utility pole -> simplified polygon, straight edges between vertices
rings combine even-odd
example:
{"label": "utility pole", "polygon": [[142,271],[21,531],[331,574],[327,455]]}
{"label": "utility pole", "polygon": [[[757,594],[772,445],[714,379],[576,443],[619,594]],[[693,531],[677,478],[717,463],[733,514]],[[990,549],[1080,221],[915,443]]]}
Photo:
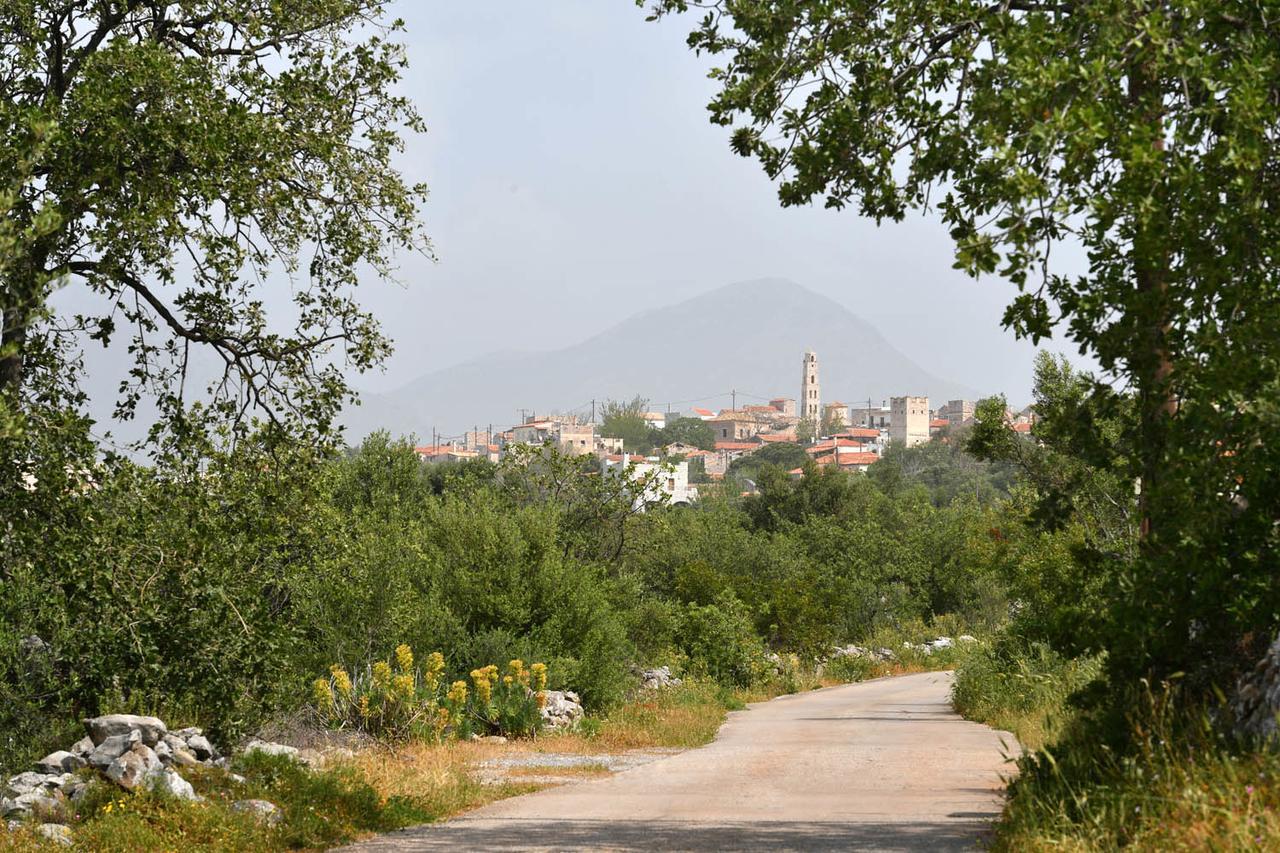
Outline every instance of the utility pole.
{"label": "utility pole", "polygon": [[520,423],[523,424],[526,422],[526,418],[525,414],[527,409],[521,408],[520,411],[521,415],[521,419]]}
{"label": "utility pole", "polygon": [[731,389],[732,401],[732,410],[736,411],[737,407],[736,406],[736,389]]}
{"label": "utility pole", "polygon": [[596,413],[596,400],[592,398],[591,405],[591,424],[595,425]]}

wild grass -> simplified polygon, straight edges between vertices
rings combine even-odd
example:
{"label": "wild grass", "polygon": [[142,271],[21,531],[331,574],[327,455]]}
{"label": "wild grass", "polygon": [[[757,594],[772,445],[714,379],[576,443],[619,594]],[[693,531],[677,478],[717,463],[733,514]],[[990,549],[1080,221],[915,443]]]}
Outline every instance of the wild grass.
{"label": "wild grass", "polygon": [[953,689],[953,703],[957,711],[967,718],[1013,733],[1024,747],[1034,750],[1054,742],[1071,720],[1074,712],[1068,707],[1068,697],[1098,677],[1103,662],[1100,657],[1073,659],[1058,654],[1042,643],[1028,643],[1012,638],[1002,638],[996,642],[973,649],[957,671]]}

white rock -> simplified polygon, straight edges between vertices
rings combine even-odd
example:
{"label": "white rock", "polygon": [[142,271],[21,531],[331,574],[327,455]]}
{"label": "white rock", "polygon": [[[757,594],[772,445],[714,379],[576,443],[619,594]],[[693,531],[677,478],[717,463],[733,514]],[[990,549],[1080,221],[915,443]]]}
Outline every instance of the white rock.
{"label": "white rock", "polygon": [[247,755],[258,753],[275,756],[287,756],[296,758],[299,749],[288,745],[258,740],[253,740],[244,748],[244,754]]}
{"label": "white rock", "polygon": [[135,731],[140,734],[143,742],[149,746],[153,746],[168,732],[164,722],[155,717],[124,714],[112,714],[84,720],[87,731],[95,744],[99,745],[109,737],[127,734]]}
{"label": "white rock", "polygon": [[105,772],[108,779],[127,790],[134,790],[147,779],[161,772],[163,767],[159,759],[151,749],[143,744],[137,742],[129,751],[115,759]]}
{"label": "white rock", "polygon": [[148,782],[155,792],[181,799],[194,801],[199,799],[191,784],[170,767],[149,775]]}
{"label": "white rock", "polygon": [[68,751],[56,751],[36,762],[35,767],[38,772],[49,774],[59,774],[76,770],[85,765],[83,758]]}
{"label": "white rock", "polygon": [[68,847],[72,846],[73,842],[71,829],[64,825],[52,823],[43,823],[36,828],[36,833],[45,839],[55,844]]}
{"label": "white rock", "polygon": [[199,761],[206,761],[216,757],[216,752],[210,742],[196,729],[196,733],[186,738],[187,747],[196,757]]}
{"label": "white rock", "polygon": [[154,752],[163,764],[167,765],[173,761],[173,751],[166,739],[163,739],[155,745]]}
{"label": "white rock", "polygon": [[15,796],[31,792],[43,786],[46,780],[51,774],[29,771],[10,777],[7,781],[7,787]]}
{"label": "white rock", "polygon": [[94,750],[95,745],[91,737],[85,736],[78,741],[70,748],[70,752],[83,758],[90,754]]}
{"label": "white rock", "polygon": [[283,819],[280,809],[274,804],[268,801],[259,799],[235,801],[230,807],[232,811],[250,815],[257,823],[272,826],[278,825]]}
{"label": "white rock", "polygon": [[978,642],[977,638],[971,635],[963,634],[956,638],[959,642],[968,643]]}

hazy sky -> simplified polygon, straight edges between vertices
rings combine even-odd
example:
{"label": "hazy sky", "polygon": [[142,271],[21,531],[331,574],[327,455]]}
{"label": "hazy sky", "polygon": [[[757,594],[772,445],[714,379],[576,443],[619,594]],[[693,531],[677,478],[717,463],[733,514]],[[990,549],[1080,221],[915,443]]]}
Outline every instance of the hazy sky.
{"label": "hazy sky", "polygon": [[[410,138],[400,165],[410,180],[427,182],[432,193],[423,212],[439,261],[404,256],[398,284],[371,280],[362,286],[362,301],[382,319],[398,348],[383,372],[354,378],[363,390],[388,391],[421,375],[496,350],[555,349],[584,339],[641,310],[674,303],[737,280],[786,277],[839,301],[880,329],[896,346],[928,371],[972,387],[1005,390],[1013,404],[1029,400],[1032,347],[1002,330],[999,321],[1011,287],[994,278],[976,282],[952,270],[952,244],[934,215],[879,227],[855,213],[811,208],[783,210],[760,166],[729,151],[726,129],[710,125],[705,106],[715,89],[705,75],[711,64],[684,46],[690,19],[649,23],[630,0],[487,0],[483,2],[398,1],[391,11],[404,18],[410,65],[403,86],[430,126],[427,134]],[[114,354],[90,348],[90,388],[97,413],[104,415],[126,362],[122,342]],[[268,305],[288,305],[289,282],[282,277],[266,296]],[[85,307],[86,295],[72,290],[55,300],[66,311]]]}
{"label": "hazy sky", "polygon": [[786,277],[838,300],[873,323],[927,369],[980,388],[1004,387],[1014,401],[1029,397],[1032,346],[1014,341],[998,324],[1010,287],[995,278],[976,282],[951,269],[951,243],[935,217],[878,226],[853,212],[780,208],[772,185],[756,163],[731,154],[725,129],[709,124],[705,107],[714,88],[705,75],[710,63],[685,47],[688,19],[648,23],[630,0],[496,0],[462,3],[403,0],[392,7],[406,22],[410,67],[404,85],[428,122],[429,133],[410,141],[404,168],[433,191],[424,214],[440,260],[404,259],[403,288],[375,284],[364,297],[384,318],[398,349],[383,375],[361,377],[360,386],[382,391],[423,373],[495,349],[550,349],[585,337],[648,306],[668,304],[732,281],[768,276]]}

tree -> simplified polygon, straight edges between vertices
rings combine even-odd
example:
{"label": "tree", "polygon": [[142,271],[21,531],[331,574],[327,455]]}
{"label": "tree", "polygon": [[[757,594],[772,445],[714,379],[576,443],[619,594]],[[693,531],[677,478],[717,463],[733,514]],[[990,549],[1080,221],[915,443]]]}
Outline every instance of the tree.
{"label": "tree", "polygon": [[[19,182],[5,228],[40,236],[19,243],[0,276],[0,311],[3,315],[0,390],[13,399],[26,380],[46,298],[54,285],[84,287],[101,297],[102,312],[73,319],[78,332],[101,343],[126,334],[136,363],[118,401],[117,413],[127,418],[143,395],[150,395],[171,423],[194,416],[186,375],[199,350],[211,352],[222,370],[205,397],[204,413],[238,422],[251,412],[275,424],[322,433],[349,392],[342,368],[367,369],[387,354],[390,345],[353,297],[361,272],[389,273],[395,249],[430,251],[415,215],[426,189],[407,185],[390,163],[401,144],[397,129],[421,130],[421,119],[395,88],[404,64],[403,51],[387,38],[401,26],[382,17],[387,0],[152,0],[16,0],[0,10],[1,169],[7,186],[30,151],[30,179]],[[282,273],[297,277],[291,317],[267,315],[261,290]]]}
{"label": "tree", "polygon": [[654,438],[657,444],[664,446],[675,443],[681,443],[693,446],[703,450],[713,450],[715,443],[715,434],[713,429],[705,422],[699,418],[681,417],[668,422],[664,428],[658,431]]}
{"label": "tree", "polygon": [[823,414],[819,430],[820,435],[827,436],[833,435],[843,430],[846,425],[842,416],[838,410],[834,408],[828,408]]}
{"label": "tree", "polygon": [[[936,206],[956,245],[956,266],[974,275],[997,272],[1020,288],[1003,319],[1007,327],[1035,342],[1060,329],[1116,381],[1093,383],[1091,407],[1102,417],[1127,406],[1121,387],[1133,389],[1134,417],[1124,419],[1127,479],[1140,481],[1141,553],[1128,586],[1132,631],[1110,663],[1128,679],[1194,668],[1211,679],[1231,678],[1222,658],[1248,659],[1239,637],[1273,633],[1280,618],[1280,593],[1269,579],[1278,546],[1267,532],[1280,491],[1280,466],[1266,424],[1274,422],[1280,342],[1276,255],[1280,250],[1280,166],[1275,128],[1280,121],[1280,24],[1263,3],[1144,0],[1080,3],[1057,0],[897,0],[833,3],[786,0],[653,0],[654,18],[695,7],[706,10],[688,43],[720,58],[711,120],[734,128],[731,146],[778,180],[781,203],[798,206],[820,196],[829,208],[853,204],[879,222]],[[1088,272],[1076,275],[1059,264],[1058,243],[1075,243],[1089,256]]]}
{"label": "tree", "polygon": [[602,410],[601,435],[605,437],[619,438],[623,440],[625,449],[632,452],[646,452],[654,446],[655,438],[654,431],[642,416],[648,410],[648,400],[638,396],[627,402],[609,400],[605,403]]}
{"label": "tree", "polygon": [[733,460],[729,467],[729,473],[737,476],[755,478],[764,466],[775,466],[785,472],[804,465],[810,457],[799,444],[787,442],[778,442],[764,445],[760,449]]}

